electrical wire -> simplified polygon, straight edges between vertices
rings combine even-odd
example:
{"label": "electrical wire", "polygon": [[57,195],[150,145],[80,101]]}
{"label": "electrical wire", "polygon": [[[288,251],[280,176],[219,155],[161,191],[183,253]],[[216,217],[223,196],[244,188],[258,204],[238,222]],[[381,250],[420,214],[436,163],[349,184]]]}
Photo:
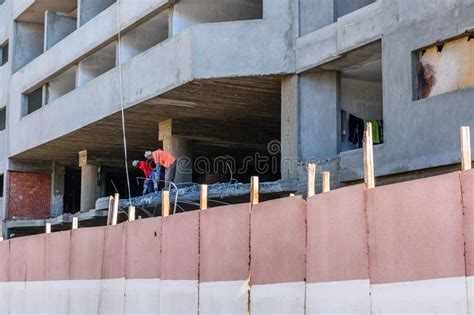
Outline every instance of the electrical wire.
{"label": "electrical wire", "polygon": [[121,117],[123,140],[123,144],[125,165],[125,169],[127,182],[128,194],[129,206],[133,205],[132,204],[131,195],[131,189],[129,172],[128,165],[128,159],[127,140],[126,136],[125,115],[124,111],[123,88],[122,63],[121,62],[121,29],[120,25],[121,15],[121,0],[117,0],[117,28],[118,38],[117,42],[118,48],[117,58],[119,78],[119,82],[121,113]]}

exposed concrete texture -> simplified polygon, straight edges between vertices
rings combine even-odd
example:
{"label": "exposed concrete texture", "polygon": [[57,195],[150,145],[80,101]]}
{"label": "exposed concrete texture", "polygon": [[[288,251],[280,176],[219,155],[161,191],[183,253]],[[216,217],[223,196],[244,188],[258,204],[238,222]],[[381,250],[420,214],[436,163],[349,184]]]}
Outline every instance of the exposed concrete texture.
{"label": "exposed concrete texture", "polygon": [[299,0],[299,35],[303,36],[308,34],[332,23],[335,21],[336,13],[337,15],[335,5],[336,0],[321,0],[317,1],[313,0]]}
{"label": "exposed concrete texture", "polygon": [[300,75],[300,84],[299,88],[300,100],[300,129],[299,133],[300,137],[300,156],[303,161],[316,160],[329,157],[338,154],[340,146],[340,74],[334,71],[328,72]]}
{"label": "exposed concrete texture", "polygon": [[163,139],[163,149],[169,152],[174,155],[177,159],[177,167],[176,172],[175,183],[192,183],[192,145],[190,141],[184,138],[173,136],[168,136]]}
{"label": "exposed concrete texture", "polygon": [[187,28],[195,24],[230,21],[257,19],[262,18],[262,0],[222,0],[218,1],[212,0],[179,0],[172,8],[170,12],[170,36],[177,35]]}
{"label": "exposed concrete texture", "polygon": [[117,0],[78,0],[78,26],[79,27],[83,25],[113,4]]}
{"label": "exposed concrete texture", "polygon": [[98,183],[98,174],[99,166],[90,164],[86,164],[81,166],[81,197],[80,206],[81,212],[90,210],[95,208],[95,202],[99,196],[100,190]]}
{"label": "exposed concrete texture", "polygon": [[71,33],[76,30],[77,24],[77,18],[71,15],[59,12],[49,11],[45,11],[45,24],[44,47],[44,51],[46,51]]}
{"label": "exposed concrete texture", "polygon": [[58,216],[63,214],[64,198],[65,171],[65,167],[57,164],[53,161],[53,166],[51,196],[51,218],[54,218]]}
{"label": "exposed concrete texture", "polygon": [[121,42],[122,45],[120,53],[121,53],[120,62],[124,63],[139,54],[154,46],[168,38],[168,9],[167,11],[162,12],[128,32],[122,35]]}
{"label": "exposed concrete texture", "polygon": [[43,38],[44,28],[43,24],[33,23],[19,22],[15,22],[15,38],[13,52],[13,72],[17,71],[34,59],[43,53],[44,47]]}
{"label": "exposed concrete texture", "polygon": [[46,90],[45,103],[48,104],[52,102],[56,99],[66,94],[75,89],[76,85],[77,68],[78,67],[74,66],[57,76],[49,82],[46,86]]}
{"label": "exposed concrete texture", "polygon": [[86,84],[86,83],[103,74],[116,66],[116,42],[113,42],[80,62],[78,66],[77,72],[77,76],[76,85],[79,87]]}
{"label": "exposed concrete texture", "polygon": [[297,180],[297,170],[299,158],[299,113],[298,76],[286,77],[282,79],[281,123],[281,137],[280,141],[281,159],[281,179],[285,181]]}

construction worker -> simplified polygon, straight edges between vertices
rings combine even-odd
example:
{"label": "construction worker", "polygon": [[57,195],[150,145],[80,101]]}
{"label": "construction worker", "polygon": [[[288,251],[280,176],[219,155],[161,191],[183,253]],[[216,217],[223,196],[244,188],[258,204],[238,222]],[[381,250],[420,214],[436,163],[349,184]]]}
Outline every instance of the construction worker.
{"label": "construction worker", "polygon": [[145,195],[149,193],[153,193],[154,189],[157,190],[158,188],[157,179],[157,175],[156,170],[154,166],[151,161],[142,161],[134,160],[132,163],[133,166],[142,170],[145,176],[145,182],[144,180],[143,190],[142,194]]}
{"label": "construction worker", "polygon": [[148,160],[152,160],[155,162],[157,169],[157,174],[161,173],[160,172],[160,168],[165,168],[165,185],[163,189],[168,189],[171,182],[173,182],[175,178],[176,173],[176,169],[177,159],[170,153],[161,149],[159,149],[153,152],[149,151],[145,152],[145,156]]}

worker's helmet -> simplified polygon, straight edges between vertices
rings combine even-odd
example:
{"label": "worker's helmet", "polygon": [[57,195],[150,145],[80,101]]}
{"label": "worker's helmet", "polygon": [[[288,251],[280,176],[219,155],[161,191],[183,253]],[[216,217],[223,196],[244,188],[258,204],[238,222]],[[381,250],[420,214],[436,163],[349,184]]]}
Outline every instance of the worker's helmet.
{"label": "worker's helmet", "polygon": [[146,151],[144,155],[145,157],[146,158],[147,158],[152,155],[152,152],[150,151]]}
{"label": "worker's helmet", "polygon": [[138,160],[134,160],[132,163],[133,166],[136,167],[138,166],[139,162]]}

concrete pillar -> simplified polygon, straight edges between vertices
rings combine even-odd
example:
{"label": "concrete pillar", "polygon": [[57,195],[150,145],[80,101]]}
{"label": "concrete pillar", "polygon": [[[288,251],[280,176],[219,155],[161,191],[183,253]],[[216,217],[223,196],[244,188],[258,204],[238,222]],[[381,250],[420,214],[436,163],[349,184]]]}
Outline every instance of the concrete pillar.
{"label": "concrete pillar", "polygon": [[13,52],[13,72],[17,71],[43,53],[44,49],[44,28],[43,24],[16,21],[14,24],[15,26]]}
{"label": "concrete pillar", "polygon": [[183,137],[179,136],[173,134],[172,124],[172,120],[168,120],[160,122],[159,127],[159,140],[163,142],[163,150],[169,152],[175,156],[178,160],[175,182],[179,184],[180,183],[185,183],[192,182],[192,145],[191,141]]}
{"label": "concrete pillar", "polygon": [[77,24],[77,17],[64,13],[51,11],[46,11],[45,16],[45,25],[44,48],[44,52],[76,30]]}
{"label": "concrete pillar", "polygon": [[101,197],[100,193],[102,189],[101,185],[98,181],[99,166],[95,163],[93,158],[90,153],[86,150],[79,152],[79,165],[81,168],[81,191],[80,208],[81,212],[90,210],[95,208],[95,203],[98,198]]}
{"label": "concrete pillar", "polygon": [[298,90],[298,75],[293,76],[282,79],[281,92],[281,173],[282,180],[287,181],[297,180],[298,175],[297,171],[299,156],[299,143],[298,139],[299,127],[299,113]]}
{"label": "concrete pillar", "polygon": [[217,22],[257,19],[262,18],[262,2],[257,0],[180,0],[171,8],[169,17],[170,25],[169,27],[170,37],[179,34],[185,29],[193,25],[197,24]]}
{"label": "concrete pillar", "polygon": [[115,0],[78,0],[78,27],[80,27],[106,9],[111,5],[117,1]]}
{"label": "concrete pillar", "polygon": [[64,210],[64,199],[65,177],[65,167],[57,164],[56,162],[53,162],[52,182],[51,183],[52,187],[51,190],[51,204],[50,217],[54,218],[63,214]]}
{"label": "concrete pillar", "polygon": [[299,27],[300,37],[319,29],[332,23],[337,19],[336,14],[336,7],[335,0],[299,0]]}
{"label": "concrete pillar", "polygon": [[304,74],[299,77],[299,106],[300,110],[299,121],[299,130],[300,156],[303,161],[315,160],[327,158],[336,155],[340,152],[341,133],[340,129],[340,74],[335,71],[324,71],[326,72]]}

